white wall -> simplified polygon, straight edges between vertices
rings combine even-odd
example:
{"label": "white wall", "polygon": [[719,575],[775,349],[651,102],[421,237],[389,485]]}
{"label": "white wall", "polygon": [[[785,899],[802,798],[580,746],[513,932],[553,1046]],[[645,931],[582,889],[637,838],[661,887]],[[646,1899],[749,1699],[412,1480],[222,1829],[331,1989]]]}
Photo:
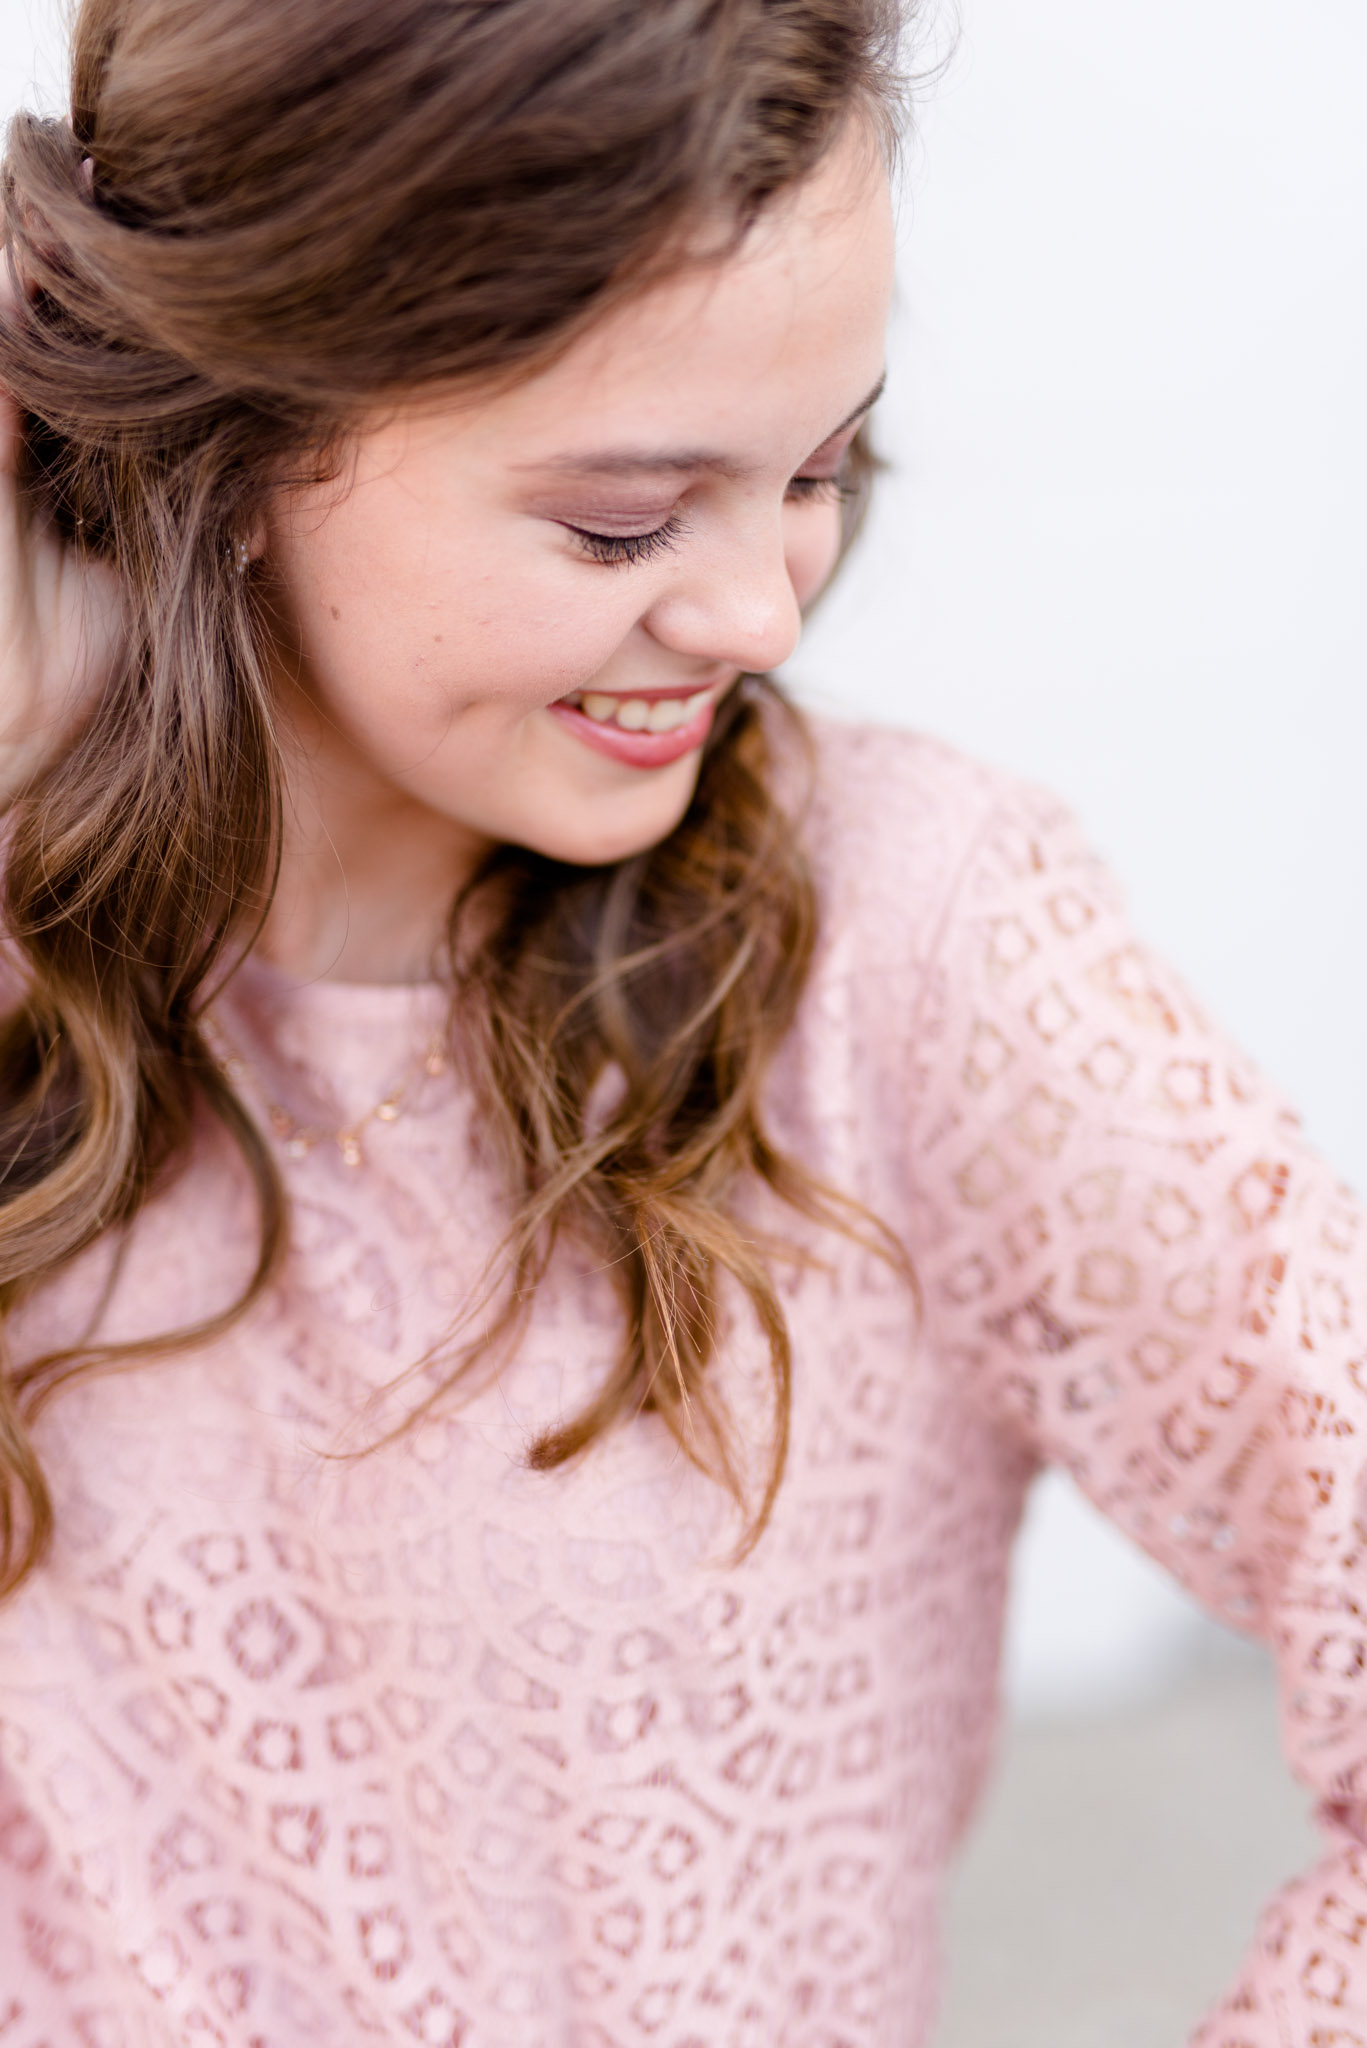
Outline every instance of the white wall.
{"label": "white wall", "polygon": [[22,104],[48,113],[66,110],[64,24],[68,15],[68,0],[0,0],[0,119]]}
{"label": "white wall", "polygon": [[[1367,11],[1351,0],[1147,0],[961,0],[962,38],[947,75],[923,104],[910,166],[902,295],[879,434],[894,463],[864,546],[794,667],[811,697],[843,712],[922,726],[1064,792],[1128,884],[1138,922],[1306,1111],[1313,1136],[1344,1174],[1367,1188],[1366,960],[1359,942],[1366,835],[1367,641],[1367,120]],[[1187,1606],[1084,1507],[1054,1488],[1037,1499],[1025,1545],[1010,1649],[1014,1696],[1033,1709],[1102,1703],[1162,1682],[1194,1640]],[[57,94],[56,0],[0,0],[0,105]],[[942,49],[952,21],[940,0],[931,46]]]}
{"label": "white wall", "polygon": [[[962,0],[962,42],[947,74],[922,108],[905,212],[902,296],[880,438],[895,465],[863,548],[793,667],[812,698],[842,712],[917,725],[1062,791],[1127,884],[1137,922],[1305,1112],[1312,1136],[1344,1175],[1367,1189],[1367,951],[1360,942],[1367,847],[1367,376],[1367,10],[1351,0],[1147,0]],[[1086,1510],[1056,1488],[1037,1500],[1022,1559],[1011,1661],[1016,1699],[1033,1708],[1099,1703],[1162,1680],[1193,1640],[1188,1608]]]}

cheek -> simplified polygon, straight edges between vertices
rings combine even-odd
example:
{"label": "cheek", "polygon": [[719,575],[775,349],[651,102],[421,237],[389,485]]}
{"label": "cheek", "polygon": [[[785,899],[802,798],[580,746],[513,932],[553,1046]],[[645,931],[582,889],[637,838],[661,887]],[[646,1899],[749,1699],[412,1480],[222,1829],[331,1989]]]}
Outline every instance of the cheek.
{"label": "cheek", "polygon": [[533,525],[490,535],[486,521],[417,522],[377,517],[380,508],[351,504],[321,522],[294,521],[280,533],[276,564],[297,623],[307,669],[316,692],[351,719],[443,725],[467,707],[501,700],[513,715],[533,710],[583,684],[604,665],[637,620],[624,590],[604,577],[600,588],[549,549]]}
{"label": "cheek", "polygon": [[832,574],[839,556],[841,533],[841,512],[838,504],[791,507],[786,518],[785,554],[790,581],[800,607],[805,607],[813,601]]}

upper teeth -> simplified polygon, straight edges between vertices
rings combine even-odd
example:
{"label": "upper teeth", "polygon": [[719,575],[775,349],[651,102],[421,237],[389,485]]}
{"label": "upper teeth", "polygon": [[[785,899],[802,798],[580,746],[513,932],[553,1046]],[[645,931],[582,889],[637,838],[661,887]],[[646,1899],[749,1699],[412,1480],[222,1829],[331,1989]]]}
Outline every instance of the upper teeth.
{"label": "upper teeth", "polygon": [[566,701],[582,710],[587,717],[598,723],[612,723],[625,730],[636,732],[665,733],[679,729],[697,717],[712,698],[710,689],[686,698],[662,698],[651,700],[641,697],[624,697],[596,692],[573,693]]}

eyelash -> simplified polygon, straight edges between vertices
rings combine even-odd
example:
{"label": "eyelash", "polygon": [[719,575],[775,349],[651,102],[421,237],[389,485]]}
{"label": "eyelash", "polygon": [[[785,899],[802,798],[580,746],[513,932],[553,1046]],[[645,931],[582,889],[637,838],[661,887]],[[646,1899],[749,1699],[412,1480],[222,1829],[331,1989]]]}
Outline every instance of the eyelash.
{"label": "eyelash", "polygon": [[787,494],[800,502],[845,503],[855,494],[855,487],[838,475],[825,478],[804,477],[799,475],[791,478]]}
{"label": "eyelash", "polygon": [[640,535],[610,536],[573,526],[567,528],[581,544],[592,560],[609,565],[632,565],[648,560],[673,546],[686,529],[686,522],[676,513],[655,530]]}
{"label": "eyelash", "polygon": [[[606,565],[637,565],[672,547],[686,530],[686,521],[676,513],[655,530],[639,535],[612,536],[573,526],[567,527],[593,561]],[[838,477],[822,478],[798,476],[790,479],[787,495],[800,503],[843,503],[853,495],[853,488]]]}

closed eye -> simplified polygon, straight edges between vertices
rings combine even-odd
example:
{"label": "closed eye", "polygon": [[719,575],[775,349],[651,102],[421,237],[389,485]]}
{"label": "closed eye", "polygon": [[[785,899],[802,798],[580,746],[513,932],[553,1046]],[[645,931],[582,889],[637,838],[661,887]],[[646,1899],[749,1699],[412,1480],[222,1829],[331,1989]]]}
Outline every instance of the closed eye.
{"label": "closed eye", "polygon": [[[643,563],[674,547],[687,528],[681,514],[675,513],[656,529],[634,535],[610,535],[562,522],[590,559],[605,565],[633,565]],[[790,479],[786,491],[788,500],[803,503],[844,503],[853,493],[853,487],[838,473],[831,476],[796,475]]]}
{"label": "closed eye", "polygon": [[608,565],[630,565],[646,561],[672,548],[686,529],[686,522],[677,512],[655,530],[633,535],[607,535],[564,522],[566,529],[580,544],[590,559]]}
{"label": "closed eye", "polygon": [[853,495],[855,488],[839,475],[828,477],[812,477],[799,475],[791,478],[787,488],[788,498],[801,502],[843,503]]}

